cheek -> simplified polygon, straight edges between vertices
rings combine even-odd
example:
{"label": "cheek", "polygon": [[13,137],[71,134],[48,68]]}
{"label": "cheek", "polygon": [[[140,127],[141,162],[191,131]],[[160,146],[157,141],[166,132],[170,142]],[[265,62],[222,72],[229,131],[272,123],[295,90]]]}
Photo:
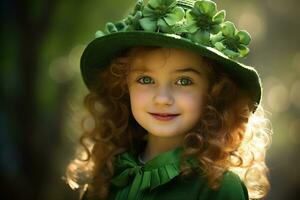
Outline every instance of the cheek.
{"label": "cheek", "polygon": [[145,92],[136,89],[134,88],[133,88],[129,90],[130,98],[131,105],[132,109],[140,108],[144,106],[145,104],[146,106],[147,100],[148,102],[151,98],[149,92],[143,91]]}
{"label": "cheek", "polygon": [[179,98],[180,100],[180,104],[183,109],[187,112],[190,112],[195,114],[200,113],[197,111],[201,111],[202,106],[203,108],[204,101],[203,94],[202,94],[198,92],[193,92],[195,93],[186,93],[180,94],[181,98]]}

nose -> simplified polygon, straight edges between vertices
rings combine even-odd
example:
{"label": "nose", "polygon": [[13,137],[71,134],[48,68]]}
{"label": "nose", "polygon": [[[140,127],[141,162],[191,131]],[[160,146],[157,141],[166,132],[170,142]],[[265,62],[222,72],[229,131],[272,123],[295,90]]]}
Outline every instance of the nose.
{"label": "nose", "polygon": [[159,87],[155,93],[155,95],[153,97],[153,102],[157,105],[172,105],[174,102],[174,100],[171,89],[169,87],[165,86],[163,87]]}

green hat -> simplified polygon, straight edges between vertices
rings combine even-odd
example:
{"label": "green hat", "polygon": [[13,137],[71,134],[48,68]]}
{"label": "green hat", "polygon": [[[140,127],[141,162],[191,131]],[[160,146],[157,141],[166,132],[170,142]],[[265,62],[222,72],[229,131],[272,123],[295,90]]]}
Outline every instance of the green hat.
{"label": "green hat", "polygon": [[230,75],[239,85],[250,93],[254,101],[259,104],[262,93],[261,82],[258,73],[253,67],[244,65],[236,59],[247,56],[249,52],[248,46],[251,40],[249,33],[244,30],[238,30],[233,23],[229,21],[225,21],[225,10],[218,11],[216,3],[210,0],[152,0],[146,1],[142,0],[138,0],[132,12],[124,19],[115,23],[109,22],[106,24],[105,31],[97,31],[95,39],[91,41],[85,49],[81,58],[81,70],[84,82],[90,89],[92,84],[97,79],[94,72],[99,69],[107,67],[112,59],[128,48],[140,45],[159,46],[171,48],[178,48],[195,52],[203,56],[211,59],[220,64],[217,66]]}

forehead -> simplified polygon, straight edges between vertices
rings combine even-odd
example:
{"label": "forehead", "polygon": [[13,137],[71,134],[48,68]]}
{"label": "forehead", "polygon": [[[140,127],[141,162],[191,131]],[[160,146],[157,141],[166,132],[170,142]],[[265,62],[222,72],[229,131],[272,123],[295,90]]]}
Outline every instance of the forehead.
{"label": "forehead", "polygon": [[154,49],[144,49],[134,52],[132,56],[130,67],[132,71],[149,71],[166,70],[170,70],[180,72],[194,72],[196,73],[203,70],[202,68],[207,64],[200,55],[196,54],[196,53],[179,49],[167,48],[158,48]]}

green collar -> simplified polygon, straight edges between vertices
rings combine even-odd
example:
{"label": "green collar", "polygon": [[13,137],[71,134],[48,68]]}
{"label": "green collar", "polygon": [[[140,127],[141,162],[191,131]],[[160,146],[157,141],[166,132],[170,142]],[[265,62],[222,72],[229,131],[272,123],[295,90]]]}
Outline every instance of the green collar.
{"label": "green collar", "polygon": [[115,165],[115,175],[111,182],[114,186],[122,188],[132,184],[128,195],[128,199],[137,199],[137,195],[142,191],[147,189],[152,190],[159,186],[164,184],[168,182],[180,174],[180,157],[183,150],[183,147],[178,147],[171,150],[165,152],[148,161],[144,165],[140,162],[136,156],[129,152],[122,153],[117,157]]}

